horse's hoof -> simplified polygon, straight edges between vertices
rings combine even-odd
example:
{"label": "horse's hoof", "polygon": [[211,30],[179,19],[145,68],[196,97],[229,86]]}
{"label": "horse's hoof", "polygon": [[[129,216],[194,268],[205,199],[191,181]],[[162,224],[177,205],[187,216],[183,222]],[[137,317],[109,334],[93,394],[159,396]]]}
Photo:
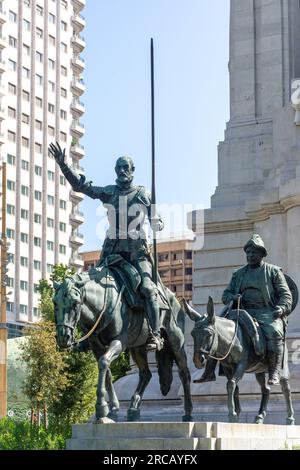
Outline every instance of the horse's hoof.
{"label": "horse's hoof", "polygon": [[127,412],[127,422],[135,422],[140,420],[140,410],[138,409],[129,409]]}
{"label": "horse's hoof", "polygon": [[254,424],[260,424],[258,425],[263,424],[264,424],[264,417],[260,416],[256,416],[254,422]]}
{"label": "horse's hoof", "polygon": [[190,415],[183,415],[182,418],[182,422],[194,422],[194,420],[192,416]]}
{"label": "horse's hoof", "polygon": [[95,421],[95,424],[110,424],[115,423],[115,421],[107,417],[102,417],[104,418],[100,418]]}
{"label": "horse's hoof", "polygon": [[286,420],[286,424],[289,425],[295,425],[295,418],[294,418],[290,417],[292,418],[287,418]]}
{"label": "horse's hoof", "polygon": [[239,416],[237,415],[230,415],[229,418],[229,423],[239,423]]}
{"label": "horse's hoof", "polygon": [[107,417],[109,413],[109,409],[108,405],[104,405],[98,406],[96,404],[96,419],[97,421],[102,418]]}
{"label": "horse's hoof", "polygon": [[118,410],[112,410],[108,413],[107,418],[108,418],[114,421],[115,422],[119,421],[118,420]]}

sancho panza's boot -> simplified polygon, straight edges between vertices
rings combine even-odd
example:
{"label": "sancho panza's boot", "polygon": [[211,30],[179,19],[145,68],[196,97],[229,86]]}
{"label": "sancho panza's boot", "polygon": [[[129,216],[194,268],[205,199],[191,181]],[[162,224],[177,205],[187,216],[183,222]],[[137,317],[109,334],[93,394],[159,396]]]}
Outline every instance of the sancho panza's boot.
{"label": "sancho panza's boot", "polygon": [[282,342],[278,343],[276,343],[275,351],[269,351],[268,355],[269,357],[269,377],[268,384],[276,386],[280,384],[280,376],[284,351],[284,346]]}
{"label": "sancho panza's boot", "polygon": [[203,374],[200,378],[201,379],[194,380],[194,383],[200,383],[216,381],[215,370],[217,363],[216,359],[208,358],[206,365],[205,370]]}
{"label": "sancho panza's boot", "polygon": [[152,331],[150,334],[146,344],[146,348],[149,352],[155,350],[159,351],[163,348],[164,342],[163,338],[161,338],[160,331],[160,313],[159,304],[157,298],[157,294],[154,294],[146,299],[146,308],[149,321]]}

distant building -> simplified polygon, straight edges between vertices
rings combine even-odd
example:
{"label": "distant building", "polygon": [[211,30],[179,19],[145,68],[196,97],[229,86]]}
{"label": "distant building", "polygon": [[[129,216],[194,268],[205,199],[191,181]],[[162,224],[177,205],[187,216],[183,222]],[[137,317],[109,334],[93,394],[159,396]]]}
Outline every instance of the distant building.
{"label": "distant building", "polygon": [[[185,297],[188,301],[192,301],[193,283],[192,285],[193,269],[193,259],[192,240],[185,240],[169,239],[164,241],[158,242],[157,246],[158,262],[158,268],[161,278],[166,286],[179,297]],[[99,259],[100,255],[100,250],[85,252],[81,253],[84,264],[84,272],[95,266]]]}

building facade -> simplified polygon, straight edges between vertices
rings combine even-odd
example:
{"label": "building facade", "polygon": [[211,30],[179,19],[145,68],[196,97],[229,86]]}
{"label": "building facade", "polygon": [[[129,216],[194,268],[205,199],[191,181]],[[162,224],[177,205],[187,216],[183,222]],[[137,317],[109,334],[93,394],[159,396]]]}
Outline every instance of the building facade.
{"label": "building facade", "polygon": [[79,139],[84,135],[84,128],[80,121],[85,109],[80,99],[85,89],[82,77],[85,65],[80,55],[86,46],[81,33],[86,23],[81,13],[86,0],[1,0],[0,5],[0,155],[2,161],[7,161],[7,236],[9,244],[9,260],[7,278],[7,321],[14,328],[26,321],[33,322],[38,318],[38,295],[36,291],[39,280],[50,275],[54,264],[61,263],[77,268],[82,267],[83,263],[77,249],[84,243],[78,229],[84,218],[77,207],[84,196],[73,192],[48,152],[50,142],[60,142],[61,146],[67,149],[67,162],[80,171],[80,159],[85,155]]}

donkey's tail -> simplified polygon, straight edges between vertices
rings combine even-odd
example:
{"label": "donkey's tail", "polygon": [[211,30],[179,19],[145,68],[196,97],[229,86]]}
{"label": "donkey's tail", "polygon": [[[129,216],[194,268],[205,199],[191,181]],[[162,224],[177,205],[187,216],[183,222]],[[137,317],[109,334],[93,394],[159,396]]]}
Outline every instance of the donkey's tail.
{"label": "donkey's tail", "polygon": [[156,352],[156,358],[157,362],[159,379],[161,391],[164,397],[169,393],[173,379],[173,374],[172,372],[174,360],[174,356],[171,348],[167,338],[165,338],[163,350]]}

